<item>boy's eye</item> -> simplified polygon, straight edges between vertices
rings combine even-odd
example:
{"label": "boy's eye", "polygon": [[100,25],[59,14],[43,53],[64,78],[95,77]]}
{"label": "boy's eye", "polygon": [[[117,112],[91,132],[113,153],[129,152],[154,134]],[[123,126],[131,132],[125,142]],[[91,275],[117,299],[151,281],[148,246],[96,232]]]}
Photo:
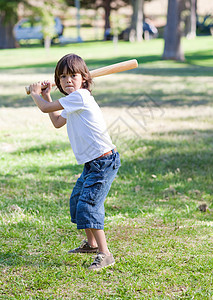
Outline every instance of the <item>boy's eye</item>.
{"label": "boy's eye", "polygon": [[70,78],[75,78],[76,76],[76,74],[61,74],[60,77],[60,79],[64,79],[68,76],[72,77]]}

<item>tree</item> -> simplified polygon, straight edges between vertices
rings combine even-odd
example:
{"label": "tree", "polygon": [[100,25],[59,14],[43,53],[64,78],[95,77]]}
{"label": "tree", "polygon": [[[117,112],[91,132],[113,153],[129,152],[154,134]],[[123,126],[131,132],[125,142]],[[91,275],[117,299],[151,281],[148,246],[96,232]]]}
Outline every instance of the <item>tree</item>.
{"label": "tree", "polygon": [[13,35],[13,28],[18,19],[17,12],[17,8],[20,1],[14,0],[8,1],[0,0],[0,49],[13,48],[15,48],[15,39]]}
{"label": "tree", "polygon": [[144,6],[144,0],[133,0],[131,1],[132,3],[133,12],[132,14],[129,38],[130,41],[132,42],[136,40],[140,42],[141,40],[142,42],[143,30],[143,24]]}
{"label": "tree", "polygon": [[165,28],[164,37],[165,42],[164,46],[164,50],[162,58],[165,59],[169,59],[183,61],[184,59],[184,54],[181,45],[181,37],[182,33],[181,28],[181,13],[183,8],[182,4],[183,4],[182,0],[169,0],[168,3],[167,20],[167,24]]}
{"label": "tree", "polygon": [[107,35],[109,32],[111,27],[110,24],[110,20],[111,6],[112,0],[105,0],[104,2],[103,0],[101,6],[103,6],[105,11],[105,20],[104,33],[105,31],[104,35],[105,39],[107,39]]}
{"label": "tree", "polygon": [[[145,12],[144,11],[144,3],[147,2],[152,1],[150,0],[131,0],[130,3],[132,7],[132,14],[130,28],[129,32],[126,32],[126,39],[127,39],[132,42],[135,41],[142,41],[143,37],[143,25]],[[127,0],[127,4],[130,2]]]}
{"label": "tree", "polygon": [[[128,5],[130,0],[81,0],[80,3],[81,3],[81,7],[86,8],[90,8],[97,9],[101,7],[104,8],[105,16],[104,34],[104,38],[107,39],[108,36],[111,28],[110,21],[110,16],[112,9],[116,10],[123,6]],[[65,0],[68,5],[73,6],[75,5],[74,0]]]}
{"label": "tree", "polygon": [[62,0],[31,0],[0,0],[0,49],[12,48],[16,48],[16,42],[13,33],[13,29],[18,19],[18,5],[23,4],[26,9],[27,7],[29,11],[32,16],[40,15],[43,28],[44,38],[49,40],[53,34],[51,28],[53,21],[52,11],[57,5],[64,1]]}
{"label": "tree", "polygon": [[49,1],[41,0],[36,2],[31,10],[31,13],[32,17],[37,17],[38,15],[41,19],[42,30],[44,42],[44,45],[46,49],[50,49],[49,48],[51,44],[51,41],[55,34],[54,29],[54,25],[55,23],[53,13],[52,13],[54,6],[58,4],[58,1],[53,0]]}
{"label": "tree", "polygon": [[186,37],[191,39],[196,37],[196,12],[197,0],[188,0],[184,2],[185,6],[185,9],[184,7],[185,13],[185,35]]}

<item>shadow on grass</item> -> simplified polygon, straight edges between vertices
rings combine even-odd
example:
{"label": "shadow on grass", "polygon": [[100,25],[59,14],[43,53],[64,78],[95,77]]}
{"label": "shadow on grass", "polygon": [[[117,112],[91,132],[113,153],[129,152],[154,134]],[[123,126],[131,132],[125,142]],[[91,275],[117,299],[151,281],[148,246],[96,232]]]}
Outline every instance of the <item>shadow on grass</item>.
{"label": "shadow on grass", "polygon": [[[122,161],[122,166],[119,172],[119,177],[118,182],[124,190],[129,187],[133,188],[138,185],[151,189],[150,198],[163,197],[163,191],[171,185],[175,185],[179,182],[178,192],[186,194],[193,188],[205,193],[213,194],[212,180],[213,168],[213,146],[212,142],[213,136],[213,130],[188,130],[184,131],[172,131],[166,134],[166,138],[163,133],[156,138],[153,134],[153,140],[145,140],[136,138],[134,141],[130,140],[129,145],[127,140],[126,149],[121,141],[123,148],[117,145],[120,150]],[[2,175],[1,182],[8,187],[11,185],[16,188],[27,186],[39,186],[39,192],[44,193],[45,189],[52,190],[53,194],[58,187],[62,190],[70,189],[69,179],[63,180],[64,176],[70,178],[72,185],[77,180],[75,176],[82,172],[83,166],[79,165],[74,165],[70,163],[61,166],[53,165],[48,166],[36,164],[32,166],[23,166],[20,171],[21,177],[19,178],[17,170],[16,178],[11,174],[4,176]],[[44,155],[47,151],[49,156],[50,152],[54,155],[59,152],[62,156],[65,148],[69,148],[69,144],[65,143],[61,143],[56,149],[55,143],[51,144],[43,145],[11,153],[14,161],[16,155],[31,154]],[[34,182],[27,178],[28,174],[42,174],[42,179],[40,185],[38,177]],[[126,156],[125,152],[131,149],[131,155]],[[54,178],[55,174],[59,176],[58,181]],[[156,179],[151,178],[153,174],[156,175]],[[123,186],[123,179],[127,183]],[[26,173],[26,179],[22,176]],[[169,140],[170,134],[173,139]],[[48,188],[49,184],[52,188]],[[146,195],[146,188],[144,192]],[[171,173],[171,176],[167,175]]]}
{"label": "shadow on grass", "polygon": [[[18,95],[7,95],[1,96],[0,101],[0,108],[3,107],[11,107],[15,108],[26,107],[30,107],[35,106],[33,99],[29,96],[24,96],[24,97],[17,94]],[[23,89],[23,93],[24,95],[24,91]]]}
{"label": "shadow on grass", "polygon": [[[134,57],[130,55],[116,57],[112,57],[107,59],[100,58],[90,59],[85,60],[88,67],[91,70],[132,59],[137,59],[139,67],[130,71],[131,73],[138,74],[142,74],[156,76],[213,76],[213,67],[200,66],[194,62],[200,61],[204,61],[212,58],[211,50],[207,51],[194,52],[186,54],[186,61],[183,63],[177,63],[177,68],[174,61],[171,68],[165,67],[147,68],[146,65],[148,63],[155,63],[162,61],[161,55],[146,55]],[[52,62],[36,64],[28,64],[20,66],[14,67],[0,67],[0,71],[5,71],[25,69],[34,69],[31,73],[43,73],[54,72],[56,65],[56,61],[52,61]]]}
{"label": "shadow on grass", "polygon": [[[94,94],[95,99],[100,106],[101,107],[127,107],[138,104],[138,106],[142,107],[161,107],[162,109],[165,107],[180,107],[185,106],[192,107],[190,106],[212,105],[212,99],[211,94],[200,93],[194,92],[189,89],[175,94],[170,94],[166,93],[161,90],[155,91],[150,90],[149,94],[143,91],[137,93],[133,93],[126,91],[120,91],[119,93],[105,92],[94,91],[93,96]],[[20,97],[20,95],[3,95],[0,100],[0,107],[11,107],[15,108],[26,107],[31,107],[35,105],[31,97],[26,95]],[[63,96],[58,93],[60,92],[55,92],[52,97],[54,101],[58,99]]]}
{"label": "shadow on grass", "polygon": [[[0,252],[0,264],[2,267],[9,266],[31,266],[35,265],[34,266],[38,265],[38,260],[40,260],[40,254],[34,255],[30,255],[26,253],[28,252],[27,250],[25,254],[23,254],[23,248],[21,252],[20,250],[20,253],[15,252],[11,252],[3,253],[5,252]],[[41,267],[43,263],[41,261],[40,263]]]}
{"label": "shadow on grass", "polygon": [[[139,63],[139,67],[128,71],[125,73],[142,75],[140,78],[141,81],[143,75],[149,76],[153,76],[153,80],[150,84],[150,96],[155,98],[155,101],[164,106],[203,105],[211,103],[210,95],[206,95],[206,93],[195,94],[192,90],[183,91],[184,100],[183,101],[180,92],[174,99],[173,94],[169,95],[159,90],[154,93],[154,88],[158,83],[162,83],[164,77],[185,77],[190,76],[197,77],[201,76],[202,77],[213,76],[213,67],[208,67],[195,65],[202,61],[208,61],[212,56],[212,50],[208,50],[204,51],[192,52],[186,54],[186,63],[177,63],[172,62],[171,67],[168,67],[168,62],[164,62],[166,67],[164,67],[163,61],[158,68],[158,63],[162,61],[160,55],[147,55],[135,57]],[[130,105],[134,99],[143,94],[143,89],[140,94],[133,94],[128,91],[123,90],[115,93],[97,93],[96,99],[101,106],[114,106],[118,107]],[[40,74],[54,73],[54,69],[56,65],[55,61],[38,64],[30,64],[14,67],[0,67],[0,73],[17,74]],[[23,90],[23,95],[18,94],[16,95],[10,95],[10,94],[1,96],[0,103],[0,107],[26,107],[34,105],[34,104],[30,96],[26,97],[24,89]],[[113,64],[127,60],[132,59],[131,53],[130,55],[118,57],[111,57],[107,59],[99,58],[85,60],[90,70]],[[62,97],[58,92],[53,94],[53,98]],[[148,63],[153,63],[153,67],[146,67]],[[163,98],[173,98],[165,101]],[[193,98],[197,98],[198,100],[194,102]],[[161,77],[160,79],[154,77]],[[144,88],[141,83],[142,89]],[[154,63],[156,63],[156,68],[154,64]]]}
{"label": "shadow on grass", "polygon": [[185,55],[186,62],[191,65],[197,65],[206,61],[211,60],[212,60],[212,49],[208,49],[210,50],[202,50],[195,52],[187,52]]}
{"label": "shadow on grass", "polygon": [[187,77],[185,76],[202,77],[213,76],[213,69],[212,67],[208,67],[192,65],[183,65],[183,67],[176,67],[178,68],[172,67],[170,68],[166,67],[154,68],[150,68],[142,67],[140,71],[140,69],[132,70],[133,73],[138,74],[154,76],[159,76],[163,77],[170,76]]}
{"label": "shadow on grass", "polygon": [[[1,96],[0,99],[0,108],[3,107],[21,108],[22,107],[35,107],[35,104],[31,96],[26,94],[25,89],[23,86],[23,92],[20,96],[20,94],[16,94],[12,95],[10,94]],[[62,97],[62,93],[61,95],[56,89],[53,94],[52,92],[52,97],[53,101],[58,99]]]}
{"label": "shadow on grass", "polygon": [[168,133],[174,138],[170,141],[168,137],[165,138],[163,133],[157,136],[157,141],[153,135],[153,140],[130,141],[127,150],[131,149],[131,154],[126,157],[124,149],[123,156],[121,151],[122,165],[119,171],[119,180],[115,183],[119,194],[123,195],[123,201],[114,202],[114,208],[110,203],[106,205],[107,211],[113,214],[119,213],[123,214],[128,213],[131,218],[141,213],[141,209],[145,213],[155,213],[156,210],[162,211],[162,214],[167,213],[177,217],[182,209],[186,212],[181,213],[181,217],[185,218],[189,218],[213,220],[213,214],[200,214],[197,208],[199,203],[206,201],[212,208],[213,190],[213,146],[212,142],[213,134],[213,130],[188,130],[172,131]]}
{"label": "shadow on grass", "polygon": [[[99,68],[113,64],[114,64],[128,60],[132,59],[134,58],[131,55],[127,56],[123,56],[106,59],[100,58],[93,59],[89,59],[85,60],[87,65],[90,70],[94,69]],[[55,69],[57,61],[51,61],[53,62],[43,63],[29,64],[18,66],[12,67],[14,66],[8,67],[0,67],[0,70],[10,70],[29,69],[35,69],[34,73],[38,73],[38,69],[42,70],[42,69],[46,70],[47,69]],[[160,56],[156,55],[148,55],[150,56],[138,57],[134,57],[135,60],[136,58],[139,64],[151,62],[160,60]]]}
{"label": "shadow on grass", "polygon": [[48,152],[52,152],[52,154],[56,154],[61,151],[69,150],[70,149],[71,151],[70,143],[68,142],[55,142],[53,143],[48,143],[42,144],[28,148],[22,149],[12,152],[12,155],[18,155],[38,153],[36,154],[40,155]]}
{"label": "shadow on grass", "polygon": [[5,266],[16,266],[25,265],[29,265],[33,264],[31,263],[32,257],[31,259],[29,255],[26,255],[24,259],[23,258],[20,254],[18,254],[15,252],[11,252],[3,253],[5,252],[0,252],[0,265],[4,267]]}
{"label": "shadow on grass", "polygon": [[190,107],[193,106],[208,105],[212,105],[212,100],[211,95],[206,96],[205,94],[201,93],[194,93],[190,90],[181,92],[177,94],[171,94],[165,93],[161,91],[152,92],[148,93],[141,91],[141,93],[135,93],[123,92],[110,94],[108,93],[100,93],[100,92],[95,95],[96,100],[101,107],[128,107],[137,106],[142,108],[157,107],[162,109],[165,107],[179,107],[186,106]]}

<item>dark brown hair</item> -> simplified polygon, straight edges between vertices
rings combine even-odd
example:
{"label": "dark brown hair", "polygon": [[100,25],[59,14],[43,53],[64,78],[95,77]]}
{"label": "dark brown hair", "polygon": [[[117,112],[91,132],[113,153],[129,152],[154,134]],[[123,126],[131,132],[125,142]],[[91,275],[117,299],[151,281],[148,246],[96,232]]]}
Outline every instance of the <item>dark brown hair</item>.
{"label": "dark brown hair", "polygon": [[75,54],[68,54],[64,56],[58,61],[58,62],[55,69],[55,81],[56,85],[62,94],[68,95],[62,88],[60,84],[60,75],[63,74],[65,67],[68,74],[74,74],[78,73],[82,75],[83,81],[82,88],[89,90],[91,93],[92,79],[89,70],[85,62],[82,58]]}

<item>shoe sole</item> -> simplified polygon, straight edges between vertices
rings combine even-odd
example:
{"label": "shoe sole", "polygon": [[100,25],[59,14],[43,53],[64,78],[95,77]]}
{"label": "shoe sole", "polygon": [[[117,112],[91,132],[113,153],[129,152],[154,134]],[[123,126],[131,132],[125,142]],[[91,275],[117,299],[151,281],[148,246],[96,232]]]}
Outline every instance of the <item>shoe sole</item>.
{"label": "shoe sole", "polygon": [[98,252],[98,250],[91,251],[85,250],[80,250],[82,251],[77,251],[69,252],[68,250],[68,254],[72,254],[83,253],[93,253],[93,254]]}

